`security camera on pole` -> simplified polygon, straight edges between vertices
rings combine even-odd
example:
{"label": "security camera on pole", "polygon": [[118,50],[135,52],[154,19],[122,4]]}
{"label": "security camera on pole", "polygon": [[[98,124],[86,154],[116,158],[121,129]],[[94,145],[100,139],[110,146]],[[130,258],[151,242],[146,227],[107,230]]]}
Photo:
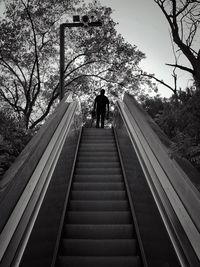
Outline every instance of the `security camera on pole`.
{"label": "security camera on pole", "polygon": [[96,21],[94,21],[94,16],[89,16],[85,15],[81,17],[78,15],[74,16],[73,17],[73,23],[62,23],[60,26],[60,81],[59,92],[60,100],[63,98],[64,94],[64,78],[65,60],[65,51],[64,47],[65,43],[65,38],[64,31],[66,27],[70,28],[75,27],[88,27],[93,26],[91,27],[98,26],[102,26],[102,22],[98,20]]}

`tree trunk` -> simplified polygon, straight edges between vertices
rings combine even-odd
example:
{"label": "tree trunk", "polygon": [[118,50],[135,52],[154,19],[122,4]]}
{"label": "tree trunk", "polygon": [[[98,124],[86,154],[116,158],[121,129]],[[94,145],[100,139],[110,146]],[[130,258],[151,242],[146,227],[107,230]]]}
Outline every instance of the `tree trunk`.
{"label": "tree trunk", "polygon": [[198,91],[200,91],[200,66],[197,65],[199,64],[196,64],[197,66],[194,67],[194,73],[193,78],[194,76],[195,85]]}

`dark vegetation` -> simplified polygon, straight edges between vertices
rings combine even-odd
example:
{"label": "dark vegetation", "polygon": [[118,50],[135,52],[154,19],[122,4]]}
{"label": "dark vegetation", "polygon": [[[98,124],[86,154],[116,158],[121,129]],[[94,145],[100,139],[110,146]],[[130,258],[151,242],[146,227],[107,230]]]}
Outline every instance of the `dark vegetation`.
{"label": "dark vegetation", "polygon": [[155,97],[142,97],[142,104],[149,114],[157,123],[160,127],[165,133],[172,142],[171,148],[174,153],[189,160],[199,171],[200,169],[200,91],[197,91],[191,88],[187,88],[186,91],[178,91],[176,97],[172,96],[171,98],[167,99],[163,98],[158,95]]}
{"label": "dark vegetation", "polygon": [[16,118],[12,117],[12,114],[9,114],[9,111],[4,109],[4,111],[0,110],[0,178],[10,166],[32,137],[34,133],[33,131],[27,131],[20,123]]}

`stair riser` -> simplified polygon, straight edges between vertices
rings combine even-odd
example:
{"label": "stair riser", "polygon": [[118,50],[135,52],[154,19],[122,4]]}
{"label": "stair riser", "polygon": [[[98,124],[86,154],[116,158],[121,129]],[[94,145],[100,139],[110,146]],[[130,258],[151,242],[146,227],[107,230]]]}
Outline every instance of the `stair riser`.
{"label": "stair riser", "polygon": [[81,141],[81,144],[84,145],[95,145],[93,146],[100,145],[109,145],[109,144],[113,145],[115,144],[114,139],[97,139],[99,140],[95,139],[85,139]]}
{"label": "stair riser", "polygon": [[78,157],[79,159],[79,157],[84,158],[82,157],[97,158],[102,159],[106,157],[110,157],[110,158],[114,157],[118,157],[118,155],[116,151],[115,152],[113,151],[98,151],[94,150],[96,151],[80,151]]}
{"label": "stair riser", "polygon": [[111,156],[107,157],[101,156],[103,157],[95,156],[97,157],[91,156],[86,156],[82,157],[78,157],[77,162],[78,163],[93,162],[108,162],[117,163],[115,162],[119,163],[119,161],[118,157]]}
{"label": "stair riser", "polygon": [[108,175],[110,176],[102,175],[95,176],[93,175],[77,175],[74,177],[74,181],[80,183],[94,183],[92,182],[99,183],[118,183],[122,182],[122,178],[121,175]]}
{"label": "stair riser", "polygon": [[112,168],[114,169],[110,168],[76,168],[75,174],[78,175],[76,174],[87,175],[112,175],[121,174],[121,169],[119,168]]}
{"label": "stair riser", "polygon": [[62,248],[61,250],[63,255],[78,256],[132,256],[136,255],[136,241],[133,239],[121,240],[123,239],[115,240],[88,240],[82,239],[84,240],[78,239],[64,239],[62,242]]}
{"label": "stair riser", "polygon": [[72,188],[72,190],[87,190],[85,191],[92,190],[96,191],[95,190],[99,191],[103,190],[113,190],[111,191],[120,190],[124,190],[125,188],[124,184],[122,183],[110,183],[106,182],[108,183],[73,183]]}
{"label": "stair riser", "polygon": [[82,162],[78,161],[76,165],[77,168],[101,168],[105,169],[109,168],[111,169],[120,168],[120,166],[119,162],[105,162],[101,160],[94,162]]}
{"label": "stair riser", "polygon": [[104,201],[100,200],[102,201],[70,201],[69,208],[69,210],[74,211],[128,211],[129,209],[128,202],[126,201]]}
{"label": "stair riser", "polygon": [[71,200],[126,200],[126,195],[125,191],[72,191],[70,197]]}
{"label": "stair riser", "polygon": [[67,214],[66,219],[66,223],[73,224],[128,224],[132,223],[131,216],[129,212],[75,212],[69,211]]}
{"label": "stair riser", "polygon": [[130,239],[135,237],[135,234],[132,225],[65,225],[64,230],[64,236],[65,238],[84,239],[97,239],[101,240],[106,239]]}
{"label": "stair riser", "polygon": [[59,267],[64,267],[68,266],[73,267],[142,267],[141,262],[138,256],[128,257],[79,257],[75,256],[77,257],[60,257],[59,260]]}

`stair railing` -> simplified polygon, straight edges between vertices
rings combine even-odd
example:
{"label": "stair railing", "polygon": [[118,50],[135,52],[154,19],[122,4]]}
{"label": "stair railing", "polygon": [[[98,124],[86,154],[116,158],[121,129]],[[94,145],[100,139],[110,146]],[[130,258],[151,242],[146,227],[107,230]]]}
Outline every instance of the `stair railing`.
{"label": "stair railing", "polygon": [[11,167],[0,184],[0,210],[1,214],[0,223],[0,266],[18,266],[24,251],[45,195],[52,176],[66,139],[70,133],[70,127],[73,122],[76,127],[81,127],[80,116],[80,106],[78,102],[69,103],[66,96],[61,102],[54,113],[30,142]]}
{"label": "stair railing", "polygon": [[123,127],[118,120],[118,116],[120,116],[127,131],[132,144],[136,152],[147,181],[151,190],[163,220],[182,266],[188,266],[185,260],[185,256],[191,264],[190,266],[197,266],[200,261],[200,194],[184,171],[180,167],[172,156],[169,149],[166,147],[152,128],[150,124],[152,123],[150,118],[131,95],[125,94],[123,102],[117,101],[117,110],[115,114],[114,127],[119,130]]}

